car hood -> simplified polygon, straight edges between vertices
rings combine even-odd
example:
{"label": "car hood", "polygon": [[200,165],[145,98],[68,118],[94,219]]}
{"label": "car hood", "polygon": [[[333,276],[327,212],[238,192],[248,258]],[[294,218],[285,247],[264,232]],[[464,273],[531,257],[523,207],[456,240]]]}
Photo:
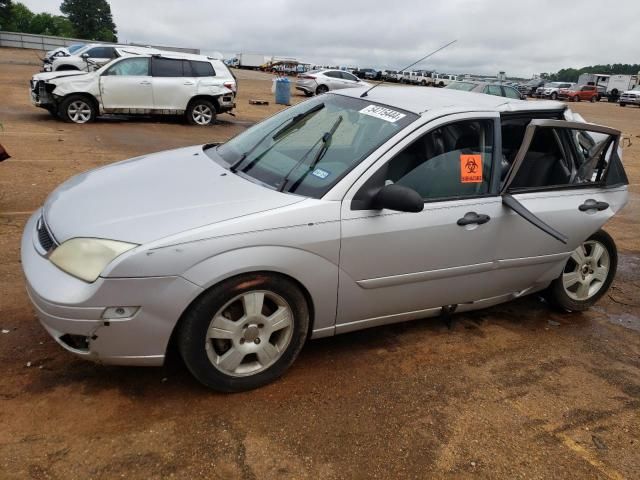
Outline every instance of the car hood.
{"label": "car hood", "polygon": [[640,90],[626,90],[628,91],[624,91],[623,94],[633,95],[638,96],[640,95]]}
{"label": "car hood", "polygon": [[92,71],[91,73],[75,70],[68,70],[66,71],[43,72],[33,75],[32,79],[36,81],[43,80],[47,81],[49,80],[61,78],[74,76],[75,77],[83,75],[88,77],[94,75]]}
{"label": "car hood", "polygon": [[191,229],[286,206],[302,201],[304,197],[276,192],[233,174],[208,157],[201,146],[168,151],[132,159],[78,175],[60,186],[49,196],[44,207],[44,217],[53,235],[59,243],[75,237],[103,238],[142,244]]}

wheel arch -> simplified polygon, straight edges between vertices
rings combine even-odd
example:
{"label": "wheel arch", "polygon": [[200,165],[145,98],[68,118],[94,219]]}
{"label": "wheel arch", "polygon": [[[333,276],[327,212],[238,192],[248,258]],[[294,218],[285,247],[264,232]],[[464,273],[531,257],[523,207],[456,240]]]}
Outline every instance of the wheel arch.
{"label": "wheel arch", "polygon": [[196,101],[201,100],[206,100],[210,102],[214,105],[217,114],[221,113],[220,109],[220,105],[218,100],[221,95],[197,94],[190,99],[186,106],[185,111],[187,111],[192,104]]}
{"label": "wheel arch", "polygon": [[86,92],[73,92],[65,95],[59,99],[57,104],[59,109],[60,105],[70,97],[75,96],[83,97],[90,101],[96,109],[96,112],[99,116],[101,112],[101,104],[95,96],[90,93]]}
{"label": "wheel arch", "polygon": [[[309,310],[309,338],[316,329],[323,331],[313,337],[332,335],[336,316],[338,267],[327,259],[311,252],[291,247],[265,246],[235,249],[206,259],[190,268],[181,276],[203,289],[186,305],[173,328],[168,345],[169,350],[174,343],[175,337],[186,314],[204,294],[221,283],[246,274],[279,276],[288,280],[299,288],[306,300]],[[222,274],[212,274],[212,272],[225,272]]]}

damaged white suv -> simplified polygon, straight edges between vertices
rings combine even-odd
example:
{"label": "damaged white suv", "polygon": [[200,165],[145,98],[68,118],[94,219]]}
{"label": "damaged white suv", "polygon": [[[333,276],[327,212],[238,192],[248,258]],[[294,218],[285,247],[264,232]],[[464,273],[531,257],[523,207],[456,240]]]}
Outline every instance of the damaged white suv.
{"label": "damaged white suv", "polygon": [[158,114],[185,115],[188,122],[195,125],[210,125],[214,123],[217,114],[231,111],[235,106],[236,80],[221,60],[205,56],[164,52],[160,54],[143,54],[118,58],[93,72],[72,71],[39,73],[33,76],[30,84],[32,101],[36,105],[67,121],[81,124],[93,121],[99,114]]}

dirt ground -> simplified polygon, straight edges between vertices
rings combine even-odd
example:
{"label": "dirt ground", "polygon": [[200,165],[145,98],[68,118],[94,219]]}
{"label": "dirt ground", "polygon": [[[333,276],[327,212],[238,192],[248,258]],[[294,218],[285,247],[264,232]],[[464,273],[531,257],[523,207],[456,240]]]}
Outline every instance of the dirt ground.
{"label": "dirt ground", "polygon": [[332,478],[625,478],[640,479],[640,108],[582,103],[571,106],[589,120],[622,129],[625,135],[624,160],[632,186],[629,206],[607,226],[620,250],[619,272],[612,288],[596,307],[582,314],[558,314],[535,296],[457,318],[451,331],[439,319],[411,322],[310,342],[285,378],[262,389],[235,395],[215,394],[199,386],[177,359],[158,369],[104,367],[78,360],[58,346],[38,323],[25,292],[19,257],[19,238],[29,213],[38,207],[55,186],[78,172],[145,153],[211,141],[222,141],[281,107],[249,106],[248,99],[271,99],[269,75],[238,71],[240,90],[236,117],[221,115],[217,126],[203,129],[187,126],[177,119],[110,119],[83,126],[65,124],[29,104],[28,80],[38,69],[34,52],[0,48],[0,141],[14,157],[0,165],[0,442],[0,479],[209,478],[213,479]]}

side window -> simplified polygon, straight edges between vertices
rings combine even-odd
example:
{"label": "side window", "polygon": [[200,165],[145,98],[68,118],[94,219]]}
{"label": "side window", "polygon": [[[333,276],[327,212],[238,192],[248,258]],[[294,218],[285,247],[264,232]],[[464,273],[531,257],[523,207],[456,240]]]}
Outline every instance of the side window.
{"label": "side window", "polygon": [[115,54],[114,53],[114,49],[111,47],[95,47],[87,51],[89,58],[114,58]]}
{"label": "side window", "polygon": [[152,61],[152,75],[155,77],[179,77],[183,76],[183,61],[175,59],[160,58],[154,57]]}
{"label": "side window", "polygon": [[351,74],[347,72],[341,72],[341,75],[343,79],[353,81],[358,81],[358,78]]}
{"label": "side window", "polygon": [[503,87],[505,95],[504,96],[508,98],[516,99],[520,99],[520,95],[518,91],[510,87]]}
{"label": "side window", "polygon": [[149,76],[149,58],[128,58],[120,61],[109,68],[105,73],[105,75],[132,76]]}
{"label": "side window", "polygon": [[510,186],[511,189],[524,189],[554,187],[562,187],[597,183],[604,179],[603,175],[611,157],[615,143],[615,136],[594,132],[565,128],[538,127],[535,132],[529,148]]}
{"label": "side window", "polygon": [[435,129],[421,137],[393,158],[389,163],[387,169],[386,184],[396,184],[408,187],[416,191],[426,200],[452,198],[481,195],[489,192],[492,165],[493,143],[493,122],[489,120],[472,120],[454,123]]}
{"label": "side window", "polygon": [[215,71],[211,63],[202,61],[190,61],[193,72],[193,76],[200,77],[207,77],[216,75]]}
{"label": "side window", "polygon": [[340,72],[333,71],[329,71],[325,73],[325,77],[326,76],[333,78],[341,78],[341,76]]}
{"label": "side window", "polygon": [[502,91],[500,85],[488,85],[485,89],[484,93],[486,93],[490,95],[501,96],[502,96]]}

